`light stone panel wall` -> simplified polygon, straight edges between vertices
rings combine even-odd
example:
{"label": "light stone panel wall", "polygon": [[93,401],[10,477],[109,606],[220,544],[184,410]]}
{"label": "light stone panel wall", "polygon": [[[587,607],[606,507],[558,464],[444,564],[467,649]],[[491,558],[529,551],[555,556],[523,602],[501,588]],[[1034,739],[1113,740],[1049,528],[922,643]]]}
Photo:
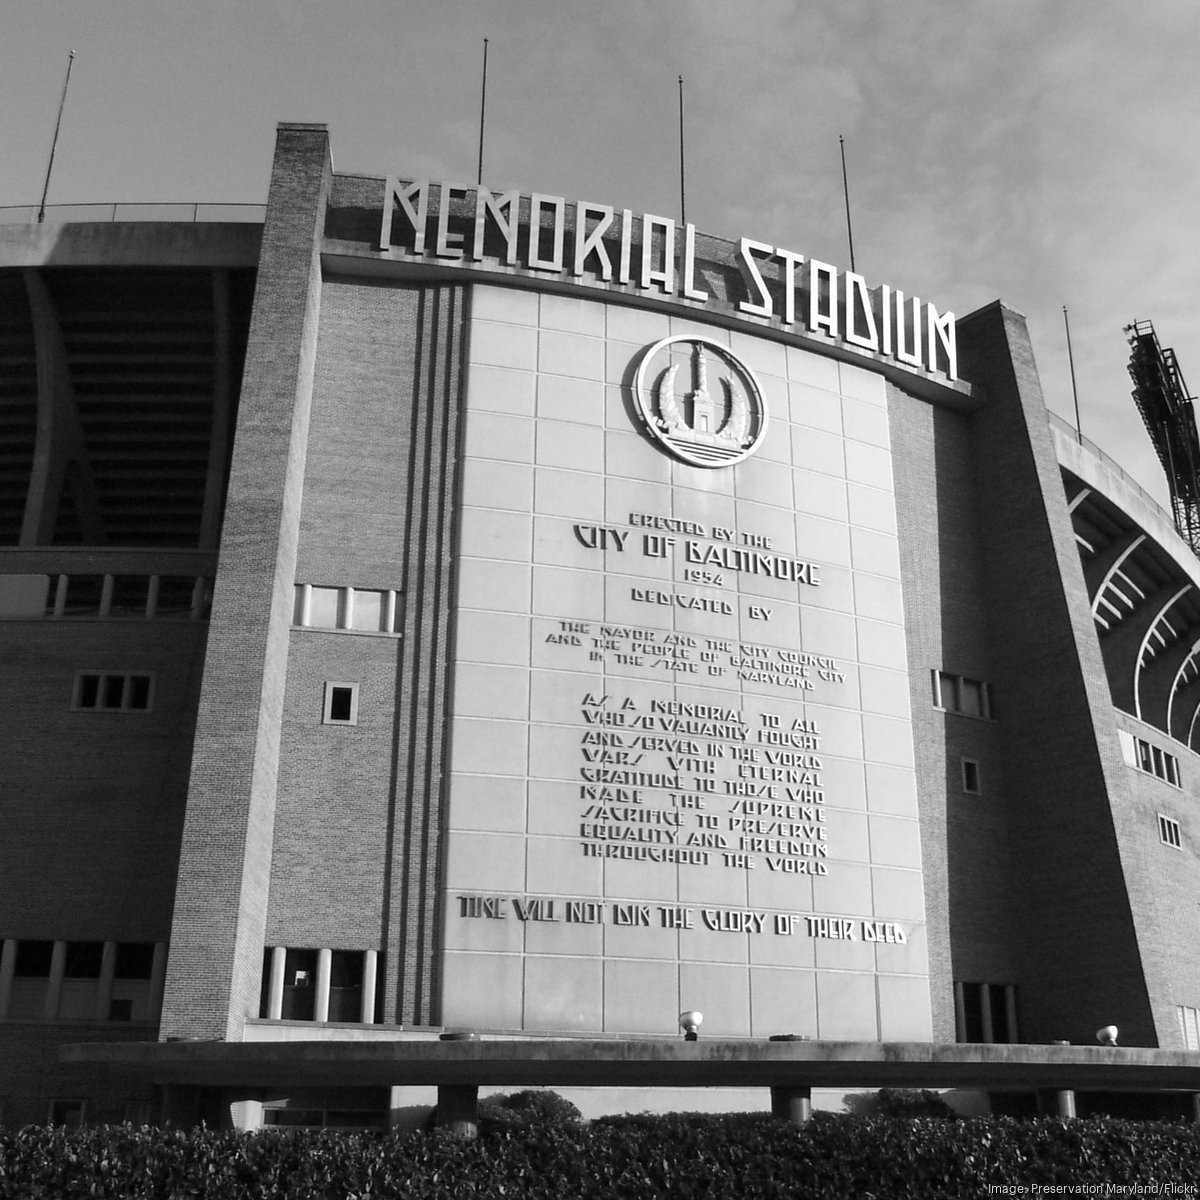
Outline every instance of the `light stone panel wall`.
{"label": "light stone panel wall", "polygon": [[[669,1035],[682,1009],[700,1008],[706,1035],[928,1039],[929,992],[914,765],[886,392],[881,376],[818,355],[680,318],[595,301],[480,286],[472,289],[443,910],[442,1021],[478,1029]],[[647,345],[680,333],[725,344],[756,373],[771,417],[766,439],[754,455],[733,467],[706,469],[679,462],[642,432],[631,391],[638,360]],[[683,542],[722,546],[714,527],[734,532],[737,546],[818,564],[820,586],[720,568],[720,587],[686,578]],[[626,787],[604,821],[585,771],[635,771],[681,783]],[[664,723],[703,719],[654,707],[675,702],[737,712],[740,721],[707,719],[746,738],[671,733]],[[809,834],[774,839],[810,846],[776,854],[738,839],[768,836],[731,825],[738,818],[807,825]],[[634,591],[710,599],[731,611],[704,611],[634,599]],[[703,535],[634,527],[631,513],[703,526]],[[738,678],[747,645],[768,648],[766,678]],[[686,862],[605,857],[639,848],[686,851]],[[660,844],[600,839],[584,832],[597,826],[665,839]],[[821,679],[819,666],[786,661],[799,652],[831,659],[840,681]],[[805,918],[828,918],[853,937],[822,936]],[[905,941],[871,941],[866,923],[884,923]],[[734,812],[742,800],[786,806],[773,814]],[[643,537],[675,537],[658,557]],[[794,734],[799,744],[764,745],[760,737]],[[622,820],[613,809],[648,813],[647,822]],[[753,747],[758,760],[734,759],[735,747]],[[690,742],[674,752],[647,737]],[[746,778],[768,768],[786,773],[779,779]],[[802,759],[769,763],[780,748]]]}

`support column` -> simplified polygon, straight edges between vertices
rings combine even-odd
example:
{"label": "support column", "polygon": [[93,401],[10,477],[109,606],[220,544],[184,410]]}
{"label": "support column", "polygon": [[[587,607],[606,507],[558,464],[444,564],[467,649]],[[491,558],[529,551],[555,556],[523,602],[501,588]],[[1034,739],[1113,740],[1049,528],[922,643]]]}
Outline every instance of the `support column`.
{"label": "support column", "polygon": [[324,1023],[329,1021],[332,950],[328,948],[322,948],[318,951],[314,1008],[314,1021]]}
{"label": "support column", "polygon": [[436,1124],[462,1137],[472,1140],[478,1136],[478,1085],[439,1085],[437,1092]]}
{"label": "support column", "polygon": [[956,1034],[956,1041],[964,1044],[967,1040],[967,1025],[965,1007],[965,991],[963,983],[956,981],[953,985]]}
{"label": "support column", "polygon": [[274,1020],[282,1020],[282,1012],[285,976],[286,955],[287,951],[286,947],[277,946],[272,948],[268,989],[268,1018]]}
{"label": "support column", "polygon": [[11,994],[15,968],[17,949],[17,939],[5,939],[0,954],[0,1021],[7,1018],[11,1002]]}
{"label": "support column", "polygon": [[1075,1091],[1070,1089],[1062,1089],[1055,1092],[1057,1115],[1062,1118],[1074,1118],[1076,1114]]}
{"label": "support column", "polygon": [[105,1022],[109,1020],[111,1008],[117,956],[117,942],[105,941],[103,948],[95,1002],[94,1017],[97,1022]]}
{"label": "support column", "polygon": [[316,125],[279,125],[221,530],[219,584],[214,593],[181,847],[161,1035],[241,1041],[247,1014],[259,1011],[284,705],[322,282],[320,249],[332,176],[327,128]]}
{"label": "support column", "polygon": [[363,963],[361,1009],[360,1019],[363,1024],[373,1024],[375,1020],[375,999],[377,982],[378,960],[378,950],[368,950],[364,952]]}
{"label": "support column", "polygon": [[1004,995],[1005,1009],[1008,1028],[1008,1039],[1012,1044],[1020,1041],[1017,1017],[1016,992],[1015,985],[1004,985]]}
{"label": "support column", "polygon": [[23,272],[34,330],[37,373],[37,427],[34,458],[27,493],[20,540],[22,546],[50,545],[53,541],[62,494],[69,487],[86,544],[103,545],[106,540],[100,507],[83,436],[63,334],[55,304],[42,273],[31,268]]}
{"label": "support column", "polygon": [[156,1024],[161,1020],[163,997],[167,963],[167,944],[163,942],[157,942],[154,946],[149,993],[149,1019]]}
{"label": "support column", "polygon": [[990,1044],[995,1041],[991,1005],[991,989],[988,983],[980,983],[980,1010],[982,1037],[983,1042]]}
{"label": "support column", "polygon": [[57,1019],[65,970],[67,947],[66,941],[58,940],[53,943],[52,955],[43,1014],[45,1019],[52,1021]]}
{"label": "support column", "polygon": [[770,1090],[772,1114],[777,1117],[788,1121],[795,1126],[804,1125],[811,1117],[811,1088],[806,1086],[772,1086]]}

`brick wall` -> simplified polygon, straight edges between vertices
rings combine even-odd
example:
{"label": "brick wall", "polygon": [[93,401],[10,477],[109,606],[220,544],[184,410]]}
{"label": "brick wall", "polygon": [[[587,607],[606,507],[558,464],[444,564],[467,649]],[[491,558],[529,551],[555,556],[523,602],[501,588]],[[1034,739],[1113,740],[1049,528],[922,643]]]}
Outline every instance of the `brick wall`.
{"label": "brick wall", "polygon": [[320,297],[319,242],[331,172],[327,132],[322,126],[280,126],[276,148],[229,484],[182,850],[163,1019],[163,1036],[239,1037],[243,1020],[258,1008],[287,655]]}
{"label": "brick wall", "polygon": [[[1007,886],[1012,899],[1013,957],[1018,961],[1023,1040],[1089,1040],[1098,1025],[1117,1023],[1130,1044],[1156,1044],[1142,957],[1136,939],[1112,811],[1127,803],[1128,789],[1118,749],[1109,694],[1027,332],[1021,316],[996,303],[959,323],[964,373],[985,382],[989,401],[971,417],[970,468],[977,481],[977,513],[993,678],[996,689],[1012,869]],[[975,865],[966,861],[958,867],[968,879]]]}

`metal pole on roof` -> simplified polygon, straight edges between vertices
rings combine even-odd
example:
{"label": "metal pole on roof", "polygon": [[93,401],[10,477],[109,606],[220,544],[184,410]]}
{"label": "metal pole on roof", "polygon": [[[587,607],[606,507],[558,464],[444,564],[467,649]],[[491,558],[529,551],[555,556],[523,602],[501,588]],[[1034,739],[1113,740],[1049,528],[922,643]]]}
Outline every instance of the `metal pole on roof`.
{"label": "metal pole on roof", "polygon": [[1077,439],[1082,445],[1082,437],[1079,400],[1077,389],[1067,306],[1063,305],[1063,309],[1070,373],[1073,395],[1076,420]]}
{"label": "metal pole on roof", "polygon": [[678,78],[679,100],[679,146],[681,221],[681,226],[686,226],[686,196],[685,173],[684,140],[684,101],[683,78],[681,74]]}
{"label": "metal pole on roof", "polygon": [[844,146],[844,138],[839,135],[845,204],[846,212],[850,262],[851,272],[856,271],[855,263],[848,184]]}
{"label": "metal pole on roof", "polygon": [[45,179],[43,191],[37,217],[37,223],[43,223],[44,219],[47,196],[61,122],[73,60],[76,52],[70,50],[65,79],[60,102]]}
{"label": "metal pole on roof", "polygon": [[479,144],[478,167],[477,184],[482,185],[484,146],[484,135],[486,104],[487,62],[488,39],[483,38],[483,61]]}

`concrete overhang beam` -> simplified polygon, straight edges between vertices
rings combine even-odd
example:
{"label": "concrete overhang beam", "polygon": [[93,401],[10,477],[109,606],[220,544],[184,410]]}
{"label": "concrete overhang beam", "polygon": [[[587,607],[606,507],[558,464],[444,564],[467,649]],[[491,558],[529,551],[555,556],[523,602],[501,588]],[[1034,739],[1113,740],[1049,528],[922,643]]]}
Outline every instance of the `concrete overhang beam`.
{"label": "concrete overhang beam", "polygon": [[1073,1046],[799,1041],[534,1039],[340,1043],[324,1041],[277,1043],[180,1042],[156,1043],[88,1043],[65,1045],[59,1053],[63,1064],[107,1068],[143,1075],[159,1084],[248,1089],[291,1087],[428,1085],[507,1086],[618,1086],[625,1087],[750,1086],[968,1088],[990,1090],[1032,1090],[1039,1089],[1200,1091],[1200,1053],[1139,1048]]}

